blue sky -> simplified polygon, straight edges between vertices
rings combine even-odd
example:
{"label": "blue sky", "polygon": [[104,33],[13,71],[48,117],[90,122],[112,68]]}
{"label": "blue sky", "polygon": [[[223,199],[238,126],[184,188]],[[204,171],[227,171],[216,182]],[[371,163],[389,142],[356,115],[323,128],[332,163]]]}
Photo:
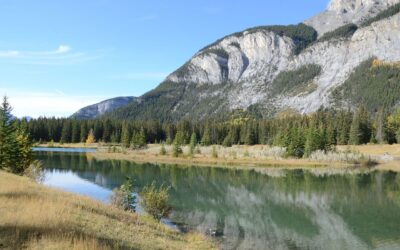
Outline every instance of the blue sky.
{"label": "blue sky", "polygon": [[258,25],[281,24],[293,24],[298,23],[324,10],[328,4],[328,0],[249,0],[243,1],[229,0],[99,0],[0,0],[0,95],[8,94],[16,116],[67,116],[83,106],[117,96],[138,96],[154,88],[170,73],[188,60],[193,54],[206,45],[228,34]]}

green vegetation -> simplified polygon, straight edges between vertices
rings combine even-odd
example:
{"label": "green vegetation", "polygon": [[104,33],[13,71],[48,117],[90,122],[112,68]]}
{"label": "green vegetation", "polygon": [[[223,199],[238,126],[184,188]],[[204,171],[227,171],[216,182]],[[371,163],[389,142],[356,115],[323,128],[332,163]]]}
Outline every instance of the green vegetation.
{"label": "green vegetation", "polygon": [[135,212],[136,206],[136,196],[133,195],[133,191],[134,186],[133,185],[133,181],[131,178],[127,178],[127,181],[122,185],[118,188],[114,189],[110,199],[112,205],[125,211],[130,211]]}
{"label": "green vegetation", "polygon": [[140,193],[141,197],[141,205],[144,207],[145,211],[158,221],[162,218],[168,216],[172,208],[168,205],[169,193],[168,195],[169,187],[161,186],[157,188],[154,182],[149,186],[144,187]]}
{"label": "green vegetation", "polygon": [[235,33],[218,40],[199,51],[205,51],[210,48],[216,45],[228,37],[234,36],[239,37],[243,36],[245,33],[250,34],[262,31],[273,32],[280,36],[286,36],[292,39],[296,45],[295,54],[298,54],[309,45],[314,42],[317,38],[317,31],[311,27],[302,23],[295,25],[289,25],[285,26],[283,25],[265,26],[261,26],[248,29],[244,30],[245,31]]}
{"label": "green vegetation", "polygon": [[141,131],[135,131],[133,134],[132,140],[131,143],[131,147],[134,149],[142,149],[147,147],[147,143],[145,131],[143,127],[139,130]]}
{"label": "green vegetation", "polygon": [[383,63],[377,60],[371,59],[364,62],[354,70],[354,71],[346,81],[332,92],[332,98],[337,106],[343,107],[343,103],[347,103],[353,106],[365,105],[370,112],[374,112],[382,108],[386,110],[390,110],[397,104],[400,97],[400,67],[395,64]]}
{"label": "green vegetation", "polygon": [[313,81],[315,77],[316,77],[320,74],[322,69],[319,65],[313,64],[309,64],[292,71],[284,71],[278,74],[279,75],[275,78],[270,87],[270,96],[275,96],[283,94],[288,95],[295,94],[300,92],[304,92],[308,93],[314,89],[313,85]]}
{"label": "green vegetation", "polygon": [[12,108],[8,102],[7,97],[4,97],[2,104],[0,106],[0,170],[3,169],[10,172],[17,174],[23,174],[26,169],[31,165],[32,161],[32,144],[28,134],[26,130],[27,126],[27,122],[25,121],[17,122],[13,117],[11,113]]}
{"label": "green vegetation", "polygon": [[377,15],[366,20],[359,26],[361,27],[365,27],[370,25],[373,23],[384,19],[395,15],[399,13],[400,11],[400,3],[398,3],[381,12]]}
{"label": "green vegetation", "polygon": [[349,24],[342,26],[330,32],[325,33],[322,37],[318,39],[318,43],[319,42],[329,41],[335,39],[340,39],[344,38],[345,39],[349,38],[356,32],[358,28],[357,25],[353,24]]}
{"label": "green vegetation", "polygon": [[215,54],[223,58],[229,59],[229,55],[224,49],[220,48],[209,48],[207,49],[202,51],[202,53],[208,54],[209,53]]}

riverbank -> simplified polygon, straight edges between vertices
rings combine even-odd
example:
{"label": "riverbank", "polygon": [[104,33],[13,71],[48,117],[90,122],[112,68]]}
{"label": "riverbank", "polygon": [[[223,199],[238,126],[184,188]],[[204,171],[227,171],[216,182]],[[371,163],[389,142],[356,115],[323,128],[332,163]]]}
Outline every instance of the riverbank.
{"label": "riverbank", "polygon": [[[378,169],[387,170],[400,171],[400,145],[381,145],[337,146],[336,152],[325,154],[314,154],[312,159],[307,159],[285,158],[285,151],[281,148],[264,145],[256,145],[252,146],[240,145],[234,145],[233,147],[213,146],[198,146],[194,155],[189,154],[190,148],[187,146],[182,147],[183,153],[178,157],[174,157],[172,153],[173,149],[171,145],[165,145],[165,155],[161,154],[162,145],[158,144],[150,144],[146,149],[136,150],[125,149],[117,145],[110,145],[98,143],[87,145],[83,143],[77,144],[55,144],[55,147],[63,146],[68,148],[73,147],[83,148],[88,147],[97,149],[97,152],[90,154],[95,158],[99,160],[115,159],[132,161],[140,163],[168,164],[187,165],[210,166],[244,168],[267,168],[271,167],[290,168],[325,168],[338,169],[360,167],[374,167]],[[41,147],[46,147],[48,144],[42,144]]]}
{"label": "riverbank", "polygon": [[149,218],[126,212],[85,197],[53,189],[37,184],[26,178],[0,171],[0,249],[123,249],[209,249],[214,247],[204,237],[198,234],[191,234],[183,235]]}
{"label": "riverbank", "polygon": [[279,167],[282,168],[325,168],[329,166],[331,168],[341,168],[368,165],[368,159],[366,158],[365,162],[355,160],[346,162],[336,159],[329,161],[306,159],[286,158],[284,148],[272,147],[264,145],[247,146],[241,145],[236,145],[232,147],[214,146],[198,146],[193,155],[190,155],[190,148],[187,146],[182,147],[183,153],[177,157],[173,157],[173,146],[165,145],[165,154],[161,154],[162,145],[156,144],[152,144],[145,149],[137,150],[130,150],[117,147],[102,147],[98,148],[97,152],[90,154],[95,158],[99,160],[115,159],[132,161],[140,163],[170,164],[185,165],[212,166],[224,167],[247,168]]}

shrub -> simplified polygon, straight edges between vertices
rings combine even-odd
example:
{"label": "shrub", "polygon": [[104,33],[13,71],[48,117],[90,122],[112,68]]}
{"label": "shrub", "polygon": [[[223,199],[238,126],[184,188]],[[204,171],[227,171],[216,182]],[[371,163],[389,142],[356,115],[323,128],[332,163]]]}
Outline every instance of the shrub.
{"label": "shrub", "polygon": [[118,188],[114,189],[112,194],[110,198],[110,201],[113,206],[117,207],[126,211],[132,211],[134,212],[136,208],[136,198],[133,194],[133,190],[134,186],[133,185],[133,181],[129,178],[127,178],[127,181],[122,185]]}
{"label": "shrub", "polygon": [[372,166],[377,164],[376,160],[370,157],[358,152],[348,150],[341,152],[343,151],[335,152],[337,151],[332,151],[326,152],[321,150],[317,150],[311,154],[309,158],[312,160],[326,162],[342,162],[344,163],[355,164],[363,166]]}
{"label": "shrub", "polygon": [[149,186],[144,187],[141,193],[140,192],[141,198],[141,204],[147,213],[151,215],[156,220],[160,221],[162,217],[167,217],[170,212],[172,208],[168,205],[169,193],[168,195],[169,188],[163,185],[159,188],[157,188],[154,182]]}
{"label": "shrub", "polygon": [[213,145],[212,150],[212,157],[214,158],[218,158],[218,153],[215,145],[214,147]]}
{"label": "shrub", "polygon": [[39,183],[40,183],[44,182],[45,178],[45,174],[43,168],[43,163],[40,161],[36,160],[30,164],[28,168],[25,169],[24,174],[24,175],[33,180]]}
{"label": "shrub", "polygon": [[162,144],[160,151],[160,155],[166,155],[167,153],[166,149],[164,144]]}

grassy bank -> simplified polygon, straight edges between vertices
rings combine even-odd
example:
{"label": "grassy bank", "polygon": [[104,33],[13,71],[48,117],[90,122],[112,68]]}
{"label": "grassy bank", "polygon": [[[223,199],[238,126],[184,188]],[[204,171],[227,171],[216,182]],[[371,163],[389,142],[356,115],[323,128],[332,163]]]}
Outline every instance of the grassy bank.
{"label": "grassy bank", "polygon": [[175,164],[208,166],[231,167],[274,167],[297,168],[301,167],[306,168],[324,167],[329,166],[339,168],[349,165],[342,162],[326,162],[315,160],[306,159],[284,158],[285,151],[280,148],[276,148],[263,145],[248,146],[240,145],[236,145],[232,147],[214,146],[199,146],[197,152],[193,155],[188,154],[190,150],[188,146],[182,147],[183,153],[178,157],[174,157],[172,152],[173,150],[172,146],[165,145],[166,152],[165,156],[161,154],[161,145],[153,144],[142,150],[129,150],[118,147],[102,147],[95,153],[91,153],[94,157],[100,160],[113,159],[117,159],[133,161],[143,163],[148,162],[158,164]]}
{"label": "grassy bank", "polygon": [[13,175],[0,171],[0,249],[19,249],[23,248],[32,249],[209,249],[214,247],[198,234],[183,235],[146,217],[139,216],[133,213],[125,212],[85,197],[51,189],[35,183],[24,177]]}
{"label": "grassy bank", "polygon": [[[162,145],[158,144],[150,144],[147,148],[139,150],[132,150],[123,148],[117,145],[103,144],[95,144],[87,145],[82,143],[80,144],[65,144],[61,145],[57,144],[54,146],[75,147],[87,147],[98,148],[97,152],[91,154],[96,158],[100,160],[115,159],[132,161],[140,163],[170,164],[187,165],[213,166],[226,167],[240,167],[242,168],[255,167],[308,168],[324,167],[337,168],[342,168],[358,166],[365,166],[370,167],[379,164],[379,166],[390,164],[395,166],[398,162],[397,157],[400,157],[400,145],[373,145],[351,146],[337,146],[336,151],[327,153],[319,152],[313,153],[310,158],[306,159],[289,158],[285,157],[285,149],[277,147],[271,147],[267,145],[256,145],[252,146],[240,145],[235,145],[231,147],[224,147],[219,145],[213,146],[198,146],[194,155],[190,155],[190,150],[189,146],[182,146],[183,153],[177,157],[173,157],[173,146],[169,145],[165,145],[166,154],[161,154]],[[49,146],[46,144],[39,145],[43,147]]]}

